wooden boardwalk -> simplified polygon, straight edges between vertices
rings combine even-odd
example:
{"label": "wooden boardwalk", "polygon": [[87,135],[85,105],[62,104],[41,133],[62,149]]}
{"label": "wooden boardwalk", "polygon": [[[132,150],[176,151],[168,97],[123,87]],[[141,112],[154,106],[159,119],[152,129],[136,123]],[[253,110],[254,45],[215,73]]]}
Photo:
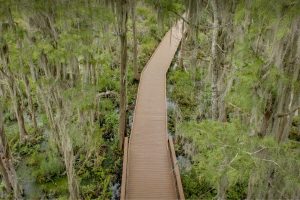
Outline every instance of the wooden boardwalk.
{"label": "wooden boardwalk", "polygon": [[167,113],[166,90],[166,74],[179,45],[182,37],[182,30],[183,22],[179,21],[175,26],[170,29],[166,34],[159,45],[142,72],[139,85],[134,115],[132,131],[129,140],[126,137],[124,148],[124,154],[121,199],[184,199],[181,182],[172,140],[169,140],[167,130]]}

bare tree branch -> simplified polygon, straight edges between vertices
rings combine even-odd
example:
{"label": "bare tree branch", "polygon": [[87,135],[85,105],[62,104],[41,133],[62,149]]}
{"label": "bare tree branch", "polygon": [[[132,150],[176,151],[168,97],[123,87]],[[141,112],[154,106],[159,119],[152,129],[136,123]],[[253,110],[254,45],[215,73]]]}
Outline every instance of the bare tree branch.
{"label": "bare tree branch", "polygon": [[279,113],[275,116],[279,118],[287,116],[292,114],[298,110],[300,109],[300,106],[297,107],[290,111],[286,113]]}

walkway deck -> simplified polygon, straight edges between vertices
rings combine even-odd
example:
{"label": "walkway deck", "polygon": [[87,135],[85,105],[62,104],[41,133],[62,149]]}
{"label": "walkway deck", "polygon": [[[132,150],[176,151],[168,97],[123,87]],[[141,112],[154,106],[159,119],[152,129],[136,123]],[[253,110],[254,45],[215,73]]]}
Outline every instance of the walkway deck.
{"label": "walkway deck", "polygon": [[121,199],[184,199],[178,168],[173,162],[175,156],[173,146],[169,144],[167,129],[167,114],[166,91],[166,73],[178,48],[182,35],[182,26],[183,22],[179,21],[164,37],[142,72],[139,85],[133,123],[132,131],[130,137],[127,151],[126,138],[125,145],[125,152],[123,168],[124,168],[122,180],[122,190]]}

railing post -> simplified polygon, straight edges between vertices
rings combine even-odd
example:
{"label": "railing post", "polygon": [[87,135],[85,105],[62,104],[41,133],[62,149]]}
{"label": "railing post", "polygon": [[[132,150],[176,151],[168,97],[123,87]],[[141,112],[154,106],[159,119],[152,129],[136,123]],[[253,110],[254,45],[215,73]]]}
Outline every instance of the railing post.
{"label": "railing post", "polygon": [[177,164],[177,161],[174,147],[173,140],[173,139],[170,135],[169,137],[168,142],[171,155],[171,158],[173,166],[176,184],[178,195],[180,200],[184,200],[185,199],[180,175],[179,168]]}
{"label": "railing post", "polygon": [[127,174],[127,170],[128,154],[128,137],[125,137],[124,142],[124,147],[123,164],[122,174],[121,187],[121,193],[120,198],[121,200],[125,200],[126,198],[126,190]]}

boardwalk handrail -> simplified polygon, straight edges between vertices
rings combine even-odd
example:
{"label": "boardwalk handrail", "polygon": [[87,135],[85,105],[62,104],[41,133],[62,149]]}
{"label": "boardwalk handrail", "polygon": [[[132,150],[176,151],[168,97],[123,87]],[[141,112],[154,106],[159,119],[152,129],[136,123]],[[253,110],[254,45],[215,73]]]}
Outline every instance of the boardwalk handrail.
{"label": "boardwalk handrail", "polygon": [[174,176],[175,174],[176,187],[179,199],[181,200],[185,200],[184,193],[181,180],[179,168],[177,162],[174,146],[173,142],[173,138],[170,136],[168,140],[169,142],[168,141],[171,157],[173,168]]}
{"label": "boardwalk handrail", "polygon": [[128,154],[128,145],[129,141],[128,137],[125,137],[124,142],[124,148],[123,163],[122,178],[121,189],[121,193],[120,198],[121,200],[125,200],[126,192],[126,186],[127,174],[127,170]]}
{"label": "boardwalk handrail", "polygon": [[[182,21],[180,21],[167,32],[162,41],[157,47],[141,73],[140,82],[138,89],[135,109],[134,111],[130,139],[126,138],[124,142],[124,152],[122,176],[121,191],[120,198],[124,200],[128,198],[130,199],[145,198],[184,199],[183,191],[180,176],[179,169],[176,163],[176,157],[173,142],[168,140],[167,115],[166,82],[166,71],[169,67],[179,45],[181,38],[181,32],[178,32],[182,25]],[[154,105],[149,104],[149,100],[161,109],[154,109],[149,112],[149,108]],[[160,58],[161,52],[165,52],[166,58]],[[158,90],[155,85],[156,80],[160,83]],[[154,71],[159,76],[150,77]],[[149,169],[153,170],[154,174],[149,176]],[[157,98],[153,98],[152,94],[158,94]],[[159,145],[158,148],[151,150],[155,145]],[[167,42],[168,37],[170,37],[170,43]],[[157,137],[156,141],[152,139]],[[173,34],[173,29],[176,34]],[[158,116],[165,117],[164,119]],[[147,126],[142,125],[146,123]],[[140,100],[142,100],[142,105]]]}

